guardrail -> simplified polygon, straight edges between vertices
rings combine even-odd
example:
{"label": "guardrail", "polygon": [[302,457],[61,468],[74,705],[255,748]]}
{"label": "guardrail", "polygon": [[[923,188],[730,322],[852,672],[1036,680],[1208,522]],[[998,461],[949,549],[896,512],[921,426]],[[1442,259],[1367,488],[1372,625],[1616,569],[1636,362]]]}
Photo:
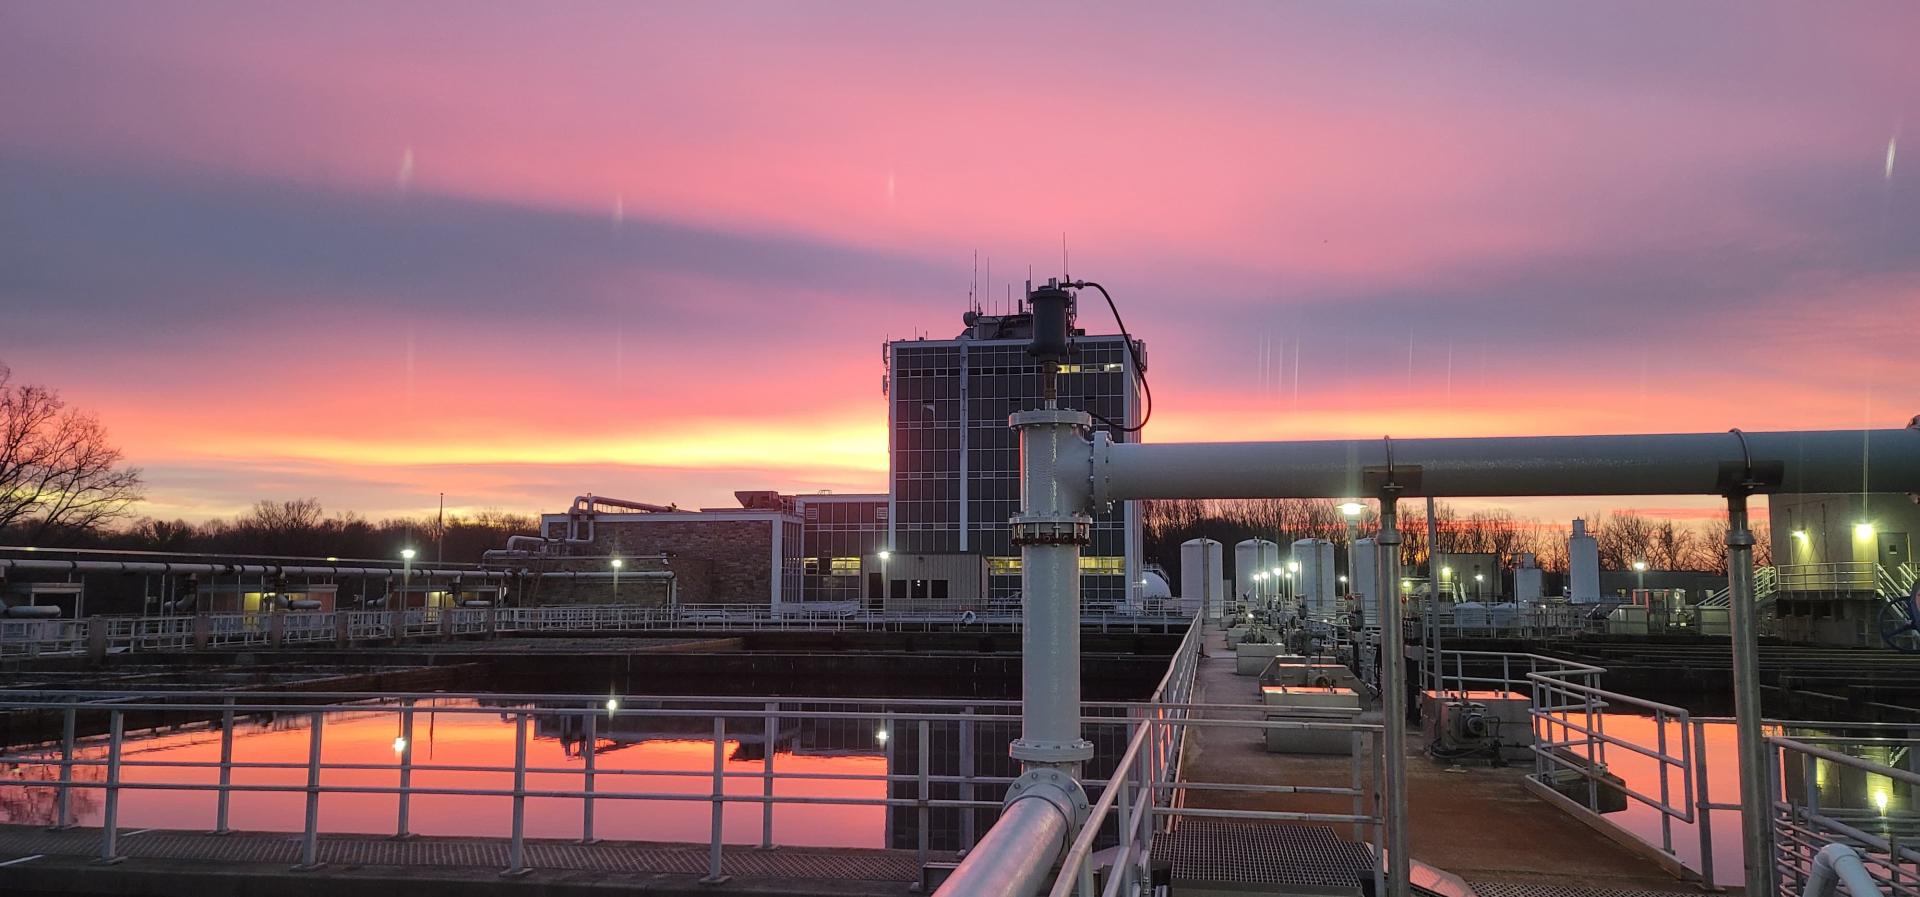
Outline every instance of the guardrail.
{"label": "guardrail", "polygon": [[[234,795],[299,794],[305,799],[300,837],[302,865],[315,864],[324,804],[347,795],[382,795],[394,798],[393,832],[410,835],[412,806],[417,797],[489,797],[508,835],[510,873],[526,869],[526,802],[561,798],[578,802],[580,840],[595,840],[595,811],[610,801],[626,804],[701,803],[710,807],[707,876],[715,881],[725,873],[723,826],[730,809],[759,807],[759,845],[773,847],[775,810],[781,806],[835,805],[885,807],[890,827],[911,819],[922,864],[928,859],[935,813],[961,814],[957,830],[971,833],[975,812],[996,811],[1011,776],[990,774],[992,764],[1006,762],[1002,750],[976,754],[975,745],[996,739],[981,727],[998,726],[1011,738],[1019,728],[1019,702],[912,698],[885,702],[832,698],[646,697],[590,695],[176,693],[102,690],[25,692],[0,698],[0,713],[53,714],[63,735],[56,741],[0,754],[0,786],[54,789],[51,825],[75,826],[74,794],[98,793],[102,860],[119,857],[122,796],[143,790],[211,795],[210,830],[230,832]],[[1113,745],[1131,733],[1116,782],[1153,766],[1159,790],[1169,788],[1179,737],[1171,724],[1186,713],[1178,704],[1086,703],[1083,724],[1096,739]],[[511,719],[513,762],[421,762],[414,751],[416,727],[426,715],[488,715]],[[849,727],[871,739],[862,751],[885,757],[883,773],[802,772],[779,769],[773,748],[800,723]],[[712,739],[712,763],[705,769],[607,768],[595,760],[617,728],[638,722],[656,724],[676,738]],[[165,719],[175,734],[183,717],[199,718],[219,739],[218,760],[153,759],[170,753],[144,750],[141,735],[129,729]],[[306,731],[306,762],[253,761],[234,745],[240,722],[264,716]],[[355,760],[356,743],[344,742],[331,754],[327,731],[372,717],[388,719],[396,736],[393,762]],[[529,738],[539,730],[578,740],[575,766],[544,766],[528,761]],[[1177,654],[1161,694],[1184,699],[1192,675],[1191,656]],[[766,748],[751,772],[727,757],[732,744],[757,741]],[[878,786],[879,794],[819,794],[823,783]],[[656,784],[667,780],[707,782],[712,787],[686,791]],[[652,788],[622,787],[635,778],[654,777]],[[392,785],[368,779],[368,772],[393,773]],[[782,793],[778,783],[801,783],[801,793]],[[1110,808],[1122,795],[1100,793]],[[490,777],[510,785],[474,785]],[[192,825],[192,820],[169,818],[167,824]],[[940,746],[958,744],[951,756]]]}
{"label": "guardrail", "polygon": [[[1886,896],[1915,897],[1920,894],[1920,851],[1914,847],[1920,837],[1920,819],[1911,810],[1897,811],[1892,808],[1892,790],[1903,787],[1909,799],[1920,790],[1920,773],[1869,761],[1804,739],[1773,735],[1767,739],[1776,788],[1774,818],[1775,872],[1783,893],[1802,891],[1813,873],[1816,854],[1830,844],[1845,844],[1858,852],[1868,873]],[[1837,795],[1823,794],[1824,769],[1840,768],[1877,780],[1884,790],[1866,792],[1864,806],[1834,799]],[[1919,746],[1913,739],[1897,739],[1908,752]]]}
{"label": "guardrail", "polygon": [[[1069,848],[1048,891],[1049,897],[1116,897],[1138,893],[1140,883],[1149,880],[1153,841],[1181,818],[1209,817],[1352,825],[1356,841],[1371,831],[1374,845],[1383,843],[1383,728],[1377,724],[1251,719],[1209,716],[1215,713],[1246,713],[1248,706],[1190,703],[1204,624],[1192,625],[1150,702],[1136,707],[1128,722],[1135,728],[1112,776],[1100,786],[1087,820]],[[1347,732],[1350,739],[1351,778],[1348,785],[1268,785],[1187,781],[1182,766],[1187,733],[1198,728],[1281,729]],[[1215,809],[1188,806],[1190,792],[1219,791],[1312,794],[1350,797],[1352,805],[1349,814]],[[1107,853],[1104,883],[1096,878],[1095,843],[1109,831],[1118,841]],[[1384,854],[1375,850],[1374,893],[1384,894]]]}
{"label": "guardrail", "polygon": [[[672,608],[630,605],[559,605],[542,607],[367,609],[233,613],[42,620],[0,619],[0,657],[83,655],[90,650],[91,626],[103,627],[96,649],[109,653],[132,653],[210,648],[269,647],[290,644],[350,643],[454,635],[472,636],[493,632],[526,633],[685,631],[886,631],[1015,630],[1022,624],[1018,615],[985,615],[965,610],[815,613],[797,609],[784,612],[727,605],[691,605]],[[1083,628],[1091,631],[1177,633],[1187,626],[1190,618],[1174,614],[1087,614],[1082,615]]]}

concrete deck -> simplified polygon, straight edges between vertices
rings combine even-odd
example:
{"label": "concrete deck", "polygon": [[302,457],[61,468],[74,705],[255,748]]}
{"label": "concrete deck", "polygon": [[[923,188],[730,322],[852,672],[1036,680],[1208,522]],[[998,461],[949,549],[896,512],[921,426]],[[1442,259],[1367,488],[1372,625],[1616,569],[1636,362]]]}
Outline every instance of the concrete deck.
{"label": "concrete deck", "polygon": [[278,897],[332,897],[375,889],[388,893],[402,889],[410,897],[448,897],[510,891],[514,897],[639,891],[654,894],[757,894],[886,896],[905,895],[920,873],[914,852],[886,850],[728,847],[722,865],[730,880],[720,884],[701,884],[707,869],[706,845],[608,841],[593,843],[530,839],[526,842],[527,874],[505,877],[500,874],[508,865],[508,841],[496,838],[394,838],[370,835],[322,836],[318,843],[321,868],[299,871],[300,836],[282,833],[238,833],[222,836],[199,832],[155,830],[121,834],[122,862],[99,864],[99,829],[52,831],[34,826],[0,825],[0,894],[138,894],[165,897],[219,897],[273,892]]}
{"label": "concrete deck", "polygon": [[[1408,768],[1411,854],[1414,859],[1467,880],[1481,894],[1512,895],[1526,890],[1579,888],[1587,892],[1697,892],[1696,888],[1669,875],[1651,860],[1620,845],[1527,791],[1523,781],[1530,768],[1457,767],[1431,761],[1420,749],[1417,725],[1410,734]],[[1350,780],[1350,758],[1343,756],[1286,755],[1266,752],[1261,735],[1253,730],[1197,727],[1190,731],[1183,778],[1197,782],[1229,782],[1269,785],[1347,785]],[[1256,678],[1234,675],[1234,658],[1220,630],[1207,632],[1206,653],[1197,670],[1196,701],[1248,706],[1244,714],[1228,711],[1218,715],[1260,719]],[[1352,812],[1351,798],[1339,796],[1192,790],[1186,798],[1190,807],[1344,813]],[[1331,827],[1340,837],[1352,837],[1350,825]],[[1363,715],[1362,722],[1378,722],[1377,711]]]}

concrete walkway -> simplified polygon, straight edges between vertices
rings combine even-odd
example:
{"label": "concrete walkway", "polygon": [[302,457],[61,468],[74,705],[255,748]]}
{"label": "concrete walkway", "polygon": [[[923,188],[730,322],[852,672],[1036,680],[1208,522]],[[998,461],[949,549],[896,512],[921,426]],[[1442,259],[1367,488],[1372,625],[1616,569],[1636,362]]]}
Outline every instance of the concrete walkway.
{"label": "concrete walkway", "polygon": [[[1522,781],[1530,769],[1451,766],[1427,759],[1422,750],[1417,726],[1409,734],[1408,771],[1412,858],[1465,879],[1483,893],[1511,893],[1516,886],[1590,892],[1688,892],[1692,886],[1669,875],[1649,859],[1620,845],[1527,791]],[[1283,785],[1348,785],[1351,774],[1349,757],[1267,753],[1261,733],[1253,730],[1196,727],[1190,731],[1182,777],[1188,781]],[[1206,653],[1197,670],[1196,701],[1213,704],[1245,704],[1246,711],[1221,711],[1217,716],[1257,719],[1262,717],[1255,678],[1234,674],[1234,658],[1221,631],[1207,632]],[[1225,791],[1190,791],[1186,802],[1195,807],[1337,813],[1352,812],[1350,797]],[[1342,837],[1353,837],[1350,825],[1329,826]],[[1379,722],[1378,711],[1363,715],[1363,722]]]}

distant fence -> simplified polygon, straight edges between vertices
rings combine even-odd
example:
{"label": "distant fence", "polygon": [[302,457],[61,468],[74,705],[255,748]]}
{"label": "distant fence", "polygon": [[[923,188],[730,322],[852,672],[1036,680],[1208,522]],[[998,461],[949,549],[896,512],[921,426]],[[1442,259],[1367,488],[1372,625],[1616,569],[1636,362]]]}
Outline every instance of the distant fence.
{"label": "distant fence", "polygon": [[[494,634],[630,632],[743,631],[976,631],[1016,629],[1021,624],[1018,614],[982,613],[960,608],[934,608],[878,613],[852,610],[843,606],[819,612],[790,608],[777,613],[768,608],[727,605],[642,606],[628,605],[566,605],[541,607],[419,608],[404,610],[297,611],[157,616],[103,616],[72,620],[0,620],[0,658],[122,654],[234,648],[306,647]],[[1089,612],[1082,615],[1083,628],[1104,631],[1179,634],[1190,621],[1180,614],[1128,614]]]}

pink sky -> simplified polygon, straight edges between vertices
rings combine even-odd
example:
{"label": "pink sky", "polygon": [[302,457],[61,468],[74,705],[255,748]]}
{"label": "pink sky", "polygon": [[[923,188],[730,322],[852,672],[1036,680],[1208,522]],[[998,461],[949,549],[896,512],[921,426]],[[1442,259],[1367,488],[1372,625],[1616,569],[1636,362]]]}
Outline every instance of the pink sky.
{"label": "pink sky", "polygon": [[[1898,426],[1920,409],[1913,337],[1920,312],[1920,188],[1896,149],[1920,119],[1920,10],[1895,1],[1817,8],[1760,3],[1484,4],[1421,7],[1247,2],[1193,4],[558,4],[12,4],[0,40],[0,361],[101,415],[152,485],[144,513],[195,518],[230,514],[259,498],[311,497],[371,515],[425,513],[443,491],[451,508],[553,509],[584,490],[689,505],[729,504],[734,488],[883,490],[886,459],[879,345],[888,337],[956,332],[977,252],[992,259],[991,298],[1028,276],[1058,275],[1064,233],[1076,275],[1105,281],[1150,349],[1157,410],[1148,438],[1160,441]],[[1595,508],[1586,501],[1521,505],[1547,518]],[[1628,504],[1689,514],[1710,504],[1651,498]]]}

